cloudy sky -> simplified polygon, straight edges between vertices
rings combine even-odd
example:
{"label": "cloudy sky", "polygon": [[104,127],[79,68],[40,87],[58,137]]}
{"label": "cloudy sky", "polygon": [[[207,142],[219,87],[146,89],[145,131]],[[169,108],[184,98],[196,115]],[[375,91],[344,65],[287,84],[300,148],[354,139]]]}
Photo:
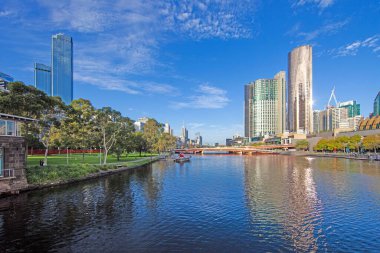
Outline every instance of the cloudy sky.
{"label": "cloudy sky", "polygon": [[33,63],[38,62],[50,65],[51,35],[61,32],[72,36],[74,41],[74,97],[90,99],[96,107],[111,106],[133,119],[144,116],[153,117],[162,122],[169,122],[177,135],[184,122],[189,129],[190,138],[198,131],[204,136],[205,143],[224,142],[225,138],[237,133],[243,134],[243,85],[258,78],[272,78],[278,71],[287,70],[287,54],[292,48],[305,44],[313,44],[313,78],[315,109],[322,109],[328,101],[331,89],[335,86],[338,101],[355,99],[362,105],[362,112],[366,117],[372,110],[373,100],[380,89],[379,73],[380,69],[380,0],[231,0],[204,0],[184,1],[163,0],[159,1],[117,0],[112,1],[102,0],[0,0],[0,70],[28,84],[33,84]]}

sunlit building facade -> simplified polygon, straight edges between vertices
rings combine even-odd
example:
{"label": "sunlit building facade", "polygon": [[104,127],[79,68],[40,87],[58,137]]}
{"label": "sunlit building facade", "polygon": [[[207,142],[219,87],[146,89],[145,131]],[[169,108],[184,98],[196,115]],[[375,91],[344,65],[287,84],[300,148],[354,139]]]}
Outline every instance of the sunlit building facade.
{"label": "sunlit building facade", "polygon": [[286,83],[285,72],[283,71],[277,73],[273,79],[259,79],[245,86],[245,137],[251,138],[253,137],[279,134],[284,132],[286,127]]}
{"label": "sunlit building facade", "polygon": [[310,45],[301,46],[294,49],[288,54],[288,124],[289,132],[306,133],[304,134],[312,133],[313,129],[312,90],[313,87],[312,82],[312,48]]}
{"label": "sunlit building facade", "polygon": [[342,102],[338,104],[338,107],[343,108],[347,108],[348,112],[348,116],[349,118],[353,117],[358,116],[361,114],[360,109],[360,104],[359,104],[354,100],[349,100],[351,101]]}
{"label": "sunlit building facade", "polygon": [[52,65],[51,69],[52,81],[52,95],[61,97],[66,104],[70,104],[73,99],[73,41],[71,37],[63,34],[57,34],[52,36]]}

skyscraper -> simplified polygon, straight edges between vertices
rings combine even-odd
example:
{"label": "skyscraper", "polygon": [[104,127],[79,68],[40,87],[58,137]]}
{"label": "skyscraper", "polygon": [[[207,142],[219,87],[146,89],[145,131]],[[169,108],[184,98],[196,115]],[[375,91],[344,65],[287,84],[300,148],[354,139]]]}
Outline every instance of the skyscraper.
{"label": "skyscraper", "polygon": [[312,48],[309,44],[304,46],[301,46],[294,49],[288,54],[288,125],[289,131],[308,134],[313,132],[313,121],[312,98]]}
{"label": "skyscraper", "polygon": [[182,128],[182,133],[181,138],[182,142],[186,145],[188,140],[188,131],[184,125]]}
{"label": "skyscraper", "polygon": [[380,93],[379,91],[374,101],[374,105],[373,116],[379,116],[380,114]]}
{"label": "skyscraper", "polygon": [[259,79],[245,86],[245,137],[251,138],[259,136],[279,134],[284,132],[286,127],[286,87],[285,72],[283,71],[277,73],[273,79]]}
{"label": "skyscraper", "polygon": [[357,116],[361,115],[360,114],[360,104],[359,104],[354,100],[349,100],[351,101],[342,102],[338,104],[338,107],[343,108],[347,108],[348,112],[348,116],[349,118]]}
{"label": "skyscraper", "polygon": [[39,89],[43,91],[48,95],[50,96],[52,95],[51,82],[51,67],[39,63],[35,63],[34,66],[34,86]]}
{"label": "skyscraper", "polygon": [[164,133],[172,134],[171,133],[171,129],[169,123],[165,123],[164,128]]}
{"label": "skyscraper", "polygon": [[57,34],[52,36],[52,66],[51,70],[52,80],[52,96],[60,96],[66,104],[70,104],[73,99],[73,41],[71,37],[63,34]]}

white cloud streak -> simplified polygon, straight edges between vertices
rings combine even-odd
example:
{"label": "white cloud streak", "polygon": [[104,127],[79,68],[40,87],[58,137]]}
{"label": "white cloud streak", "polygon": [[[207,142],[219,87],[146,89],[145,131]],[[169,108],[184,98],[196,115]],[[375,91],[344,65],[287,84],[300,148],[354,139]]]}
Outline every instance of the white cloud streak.
{"label": "white cloud streak", "polygon": [[320,9],[324,9],[334,4],[334,0],[296,0],[293,5],[293,6],[297,7],[299,6],[303,6],[307,4],[312,4],[317,5]]}
{"label": "white cloud streak", "polygon": [[298,23],[291,28],[286,34],[289,35],[295,36],[300,38],[304,41],[306,42],[318,39],[322,36],[331,35],[336,33],[349,23],[349,19],[342,21],[333,23],[329,23],[322,26],[312,31],[306,32],[301,31],[301,25]]}
{"label": "white cloud streak", "polygon": [[333,55],[336,57],[350,56],[354,56],[357,55],[358,51],[365,48],[370,49],[373,53],[378,54],[380,53],[380,35],[378,34],[367,38],[363,40],[359,40],[345,45],[337,49],[329,50],[329,54]]}
{"label": "white cloud streak", "polygon": [[172,107],[176,109],[186,108],[207,109],[220,109],[225,107],[230,101],[227,96],[227,92],[225,90],[206,84],[202,84],[204,85],[199,85],[195,95],[188,97],[186,101],[176,102],[172,102]]}

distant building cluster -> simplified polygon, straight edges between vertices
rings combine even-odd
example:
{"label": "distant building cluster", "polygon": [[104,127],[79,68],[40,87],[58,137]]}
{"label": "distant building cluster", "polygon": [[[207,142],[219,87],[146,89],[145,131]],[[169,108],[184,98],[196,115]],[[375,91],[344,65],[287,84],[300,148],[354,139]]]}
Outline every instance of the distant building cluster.
{"label": "distant building cluster", "polygon": [[[360,105],[354,100],[338,103],[335,96],[335,87],[333,90],[325,110],[313,110],[313,92],[312,47],[309,45],[294,48],[288,55],[288,79],[286,83],[285,71],[281,71],[272,79],[259,79],[244,86],[245,96],[244,120],[245,142],[264,141],[270,143],[291,143],[295,139],[303,139],[309,136],[326,132],[345,132],[378,128],[378,121],[375,117],[380,115],[380,91],[377,95],[374,102],[374,109],[372,115],[365,121],[361,115]],[[239,145],[244,142],[242,138],[226,139],[226,146]],[[331,99],[335,99],[335,105],[331,105]]]}
{"label": "distant building cluster", "polygon": [[0,72],[0,90],[7,90],[7,87],[8,83],[13,82],[14,80],[14,78],[4,73]]}

